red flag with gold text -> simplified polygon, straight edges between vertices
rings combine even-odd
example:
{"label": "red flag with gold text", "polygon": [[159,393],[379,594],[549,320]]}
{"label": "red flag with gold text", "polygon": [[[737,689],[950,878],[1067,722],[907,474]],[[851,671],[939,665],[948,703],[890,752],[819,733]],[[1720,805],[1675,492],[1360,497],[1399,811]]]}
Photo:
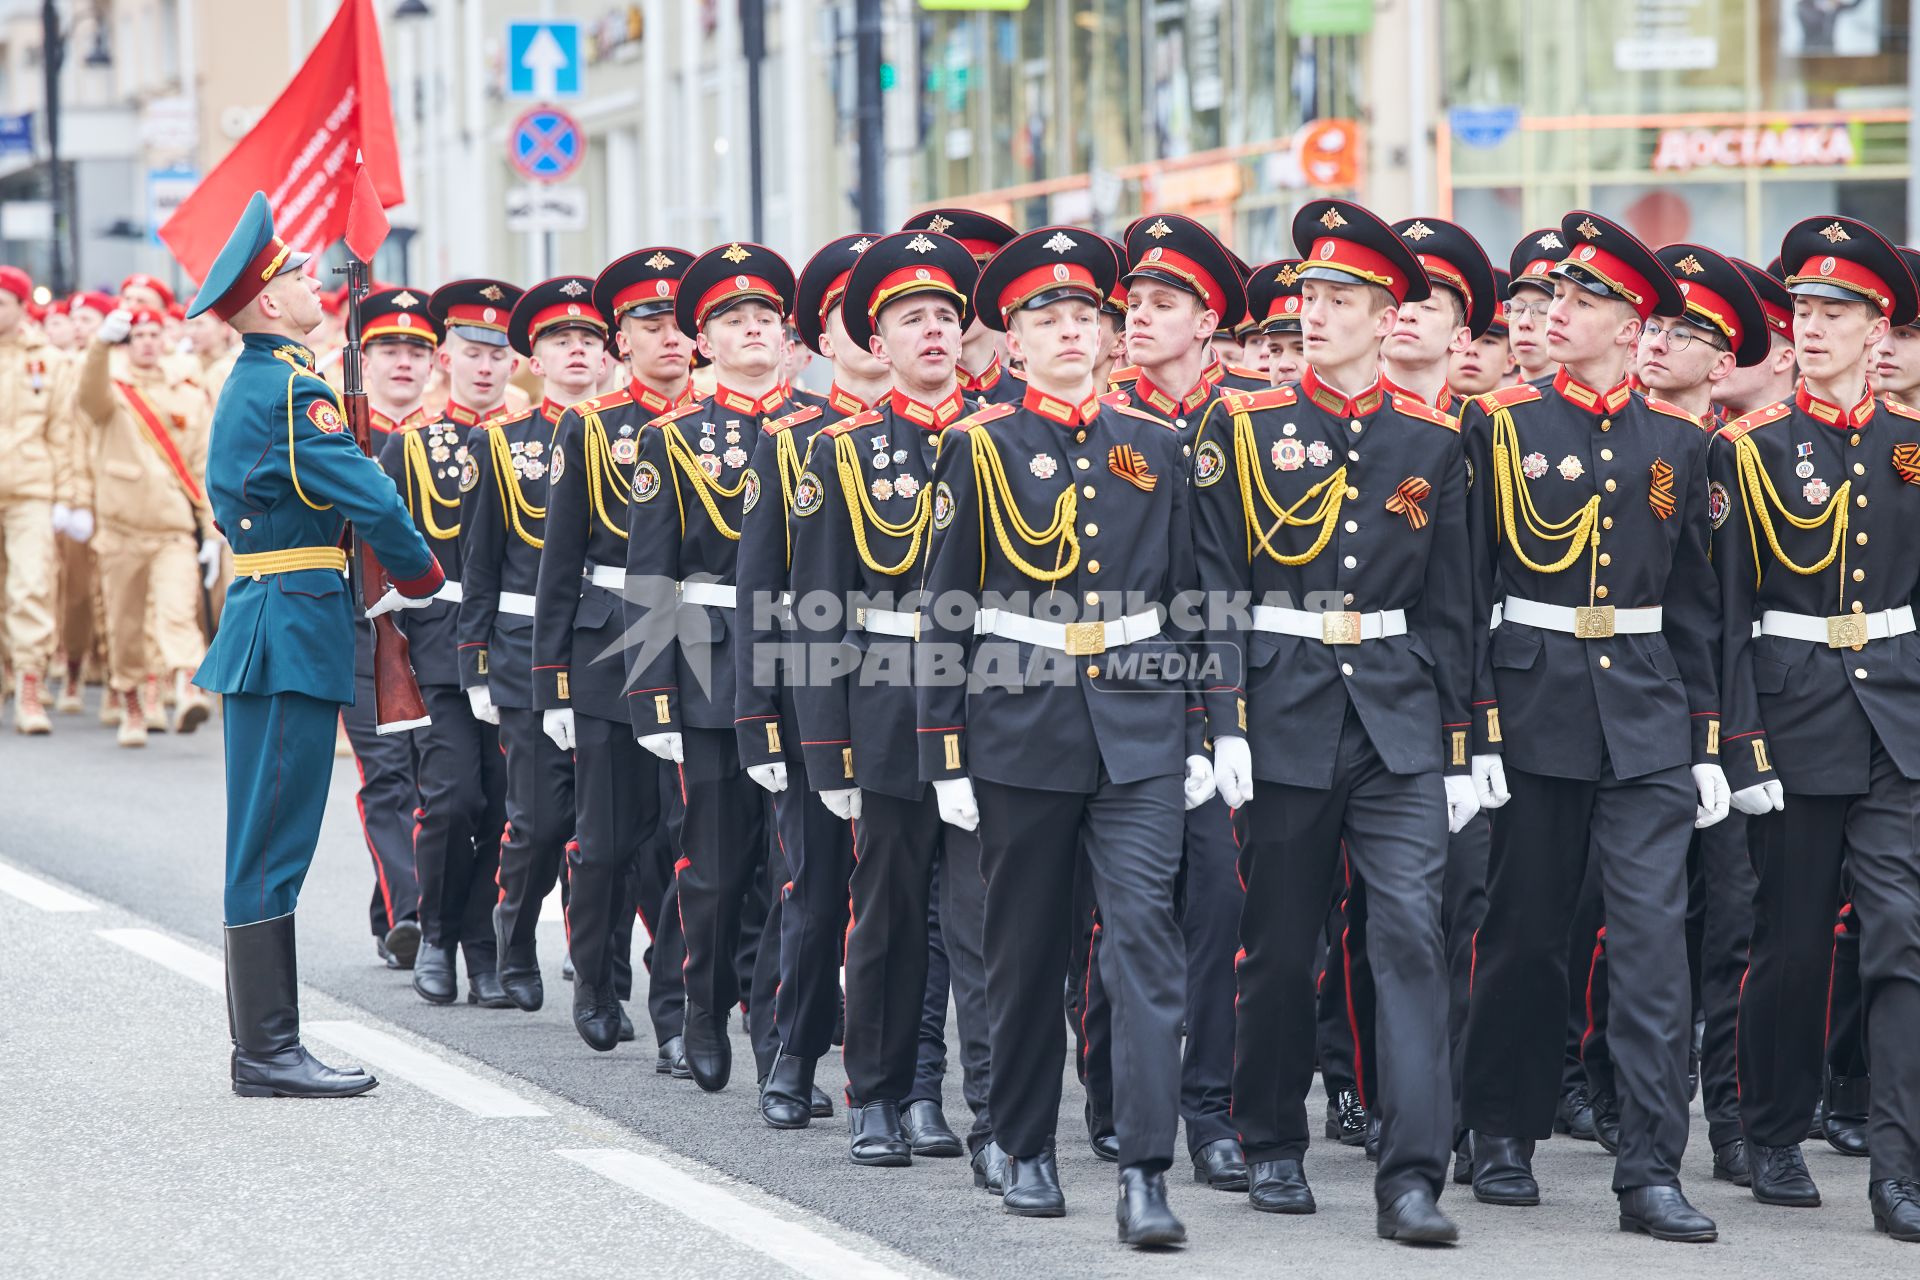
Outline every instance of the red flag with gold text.
{"label": "red flag with gold text", "polygon": [[343,0],[340,10],[285,90],[235,148],[207,175],[158,232],[187,273],[199,281],[218,254],[252,191],[265,190],[272,207],[276,234],[291,247],[317,252],[344,236],[359,157],[382,205],[388,208],[405,200],[378,24],[371,0]]}

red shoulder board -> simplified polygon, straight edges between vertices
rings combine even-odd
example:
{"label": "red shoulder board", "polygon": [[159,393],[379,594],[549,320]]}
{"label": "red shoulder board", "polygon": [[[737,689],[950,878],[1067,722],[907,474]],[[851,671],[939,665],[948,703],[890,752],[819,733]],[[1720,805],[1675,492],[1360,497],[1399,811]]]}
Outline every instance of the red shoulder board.
{"label": "red shoulder board", "polygon": [[820,406],[810,404],[767,423],[762,429],[769,436],[776,435],[821,416],[824,411]]}
{"label": "red shoulder board", "polygon": [[1527,383],[1513,385],[1480,395],[1477,400],[1485,411],[1490,413],[1497,408],[1508,407],[1540,399],[1542,395],[1538,389]]}
{"label": "red shoulder board", "polygon": [[667,411],[648,421],[647,426],[662,426],[698,411],[703,410],[708,407],[708,401],[703,399],[693,401],[685,405]]}
{"label": "red shoulder board", "polygon": [[824,427],[822,433],[831,436],[838,436],[882,421],[884,415],[876,409],[867,409]]}
{"label": "red shoulder board", "polygon": [[1720,436],[1729,441],[1736,441],[1756,428],[1787,416],[1793,411],[1791,401],[1782,401],[1742,416],[1720,430]]}
{"label": "red shoulder board", "polygon": [[317,398],[310,402],[307,412],[307,416],[312,424],[321,431],[327,433],[336,433],[343,430],[345,423],[331,399]]}
{"label": "red shoulder board", "polygon": [[1656,398],[1650,394],[1645,397],[1645,401],[1649,408],[1666,415],[1680,418],[1697,427],[1701,425],[1700,421],[1694,415],[1675,404]]}
{"label": "red shoulder board", "polygon": [[1103,399],[1102,403],[1128,416],[1146,421],[1168,430],[1179,430],[1172,423],[1155,415],[1134,407],[1122,400],[1117,402]]}
{"label": "red shoulder board", "polygon": [[1297,393],[1292,383],[1260,390],[1243,392],[1223,388],[1218,399],[1230,413],[1236,414],[1258,410],[1283,407],[1297,403]]}
{"label": "red shoulder board", "polygon": [[1112,370],[1109,375],[1109,386],[1114,389],[1120,389],[1123,385],[1135,382],[1139,376],[1140,371],[1138,367],[1133,365],[1128,365]]}
{"label": "red shoulder board", "polygon": [[582,415],[587,413],[606,410],[632,403],[632,396],[630,390],[623,388],[602,396],[594,397],[571,406],[573,410]]}
{"label": "red shoulder board", "polygon": [[1395,410],[1403,415],[1420,419],[1457,431],[1459,427],[1457,418],[1433,407],[1412,396],[1394,394],[1392,398]]}
{"label": "red shoulder board", "polygon": [[500,429],[512,423],[523,420],[531,416],[532,408],[516,412],[503,412],[492,417],[484,420],[479,424],[482,430],[491,430]]}
{"label": "red shoulder board", "polygon": [[1102,404],[1118,407],[1127,406],[1130,402],[1130,393],[1122,388],[1115,388],[1098,397]]}
{"label": "red shoulder board", "polygon": [[988,406],[965,418],[957,421],[947,428],[948,431],[963,431],[977,425],[985,424],[1012,414],[1018,406],[1011,403],[997,403]]}
{"label": "red shoulder board", "polygon": [[1246,367],[1223,362],[1223,368],[1226,373],[1236,376],[1252,380],[1265,381],[1269,375],[1264,372]]}
{"label": "red shoulder board", "polygon": [[1880,404],[1891,413],[1912,420],[1920,420],[1920,410],[1889,398],[1883,398]]}

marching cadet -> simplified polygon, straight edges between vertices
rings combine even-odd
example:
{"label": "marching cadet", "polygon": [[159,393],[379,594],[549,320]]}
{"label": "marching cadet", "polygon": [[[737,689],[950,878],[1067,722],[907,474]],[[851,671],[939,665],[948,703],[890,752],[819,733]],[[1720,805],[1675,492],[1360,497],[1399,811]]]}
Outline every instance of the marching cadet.
{"label": "marching cadet", "polygon": [[1626,372],[1643,323],[1654,314],[1679,315],[1684,302],[1668,271],[1636,238],[1598,215],[1575,210],[1562,220],[1548,337],[1559,372],[1550,384],[1510,387],[1469,405],[1463,426],[1475,488],[1470,507],[1476,620],[1502,614],[1475,663],[1473,772],[1485,807],[1509,806],[1494,818],[1486,921],[1478,934],[1462,1110],[1473,1135],[1473,1193],[1489,1204],[1538,1204],[1530,1153],[1553,1130],[1563,1058],[1570,914],[1589,858],[1598,859],[1614,981],[1611,1042],[1619,1082],[1621,1135],[1613,1182],[1622,1228],[1667,1240],[1712,1241],[1716,1226],[1681,1194],[1678,1169],[1687,1134],[1686,1064],[1692,1019],[1684,932],[1686,853],[1692,825],[1706,827],[1726,816],[1728,787],[1720,766],[1715,652],[1717,594],[1707,556],[1706,436],[1684,411],[1630,394]]}
{"label": "marching cadet", "polygon": [[[54,709],[61,714],[81,714],[86,662],[93,656],[103,620],[96,616],[97,574],[91,538],[94,511],[90,459],[93,435],[77,420],[70,439],[74,451],[72,488],[66,501],[56,504],[53,516],[57,567],[57,651],[65,658],[65,669]],[[67,355],[80,358],[85,352],[65,298],[49,303],[40,323],[48,343]],[[103,710],[114,703],[110,683],[102,698]],[[231,336],[231,330],[215,317],[214,323]]]}
{"label": "marching cadet", "polygon": [[[853,821],[858,855],[850,872],[851,923],[846,932],[846,1066],[851,1160],[858,1165],[909,1166],[914,1155],[957,1156],[963,1151],[933,1096],[915,1099],[932,933],[936,915],[957,999],[963,1042],[985,1042],[978,846],[973,834],[942,824],[932,792],[918,775],[911,650],[918,615],[911,608],[931,522],[933,461],[948,428],[966,412],[955,372],[978,266],[964,245],[940,233],[904,232],[878,239],[853,262],[834,326],[849,344],[864,343],[889,372],[893,389],[874,408],[830,425],[813,438],[794,491],[792,587],[809,676],[795,686],[793,741],[806,763],[804,778],[831,812]],[[984,1072],[970,1070],[964,1085],[977,1114],[972,1141],[983,1180],[1004,1174],[987,1121]],[[826,663],[840,653],[859,654],[862,672],[832,672]]]}
{"label": "marching cadet", "polygon": [[1796,371],[1793,341],[1793,298],[1779,278],[1770,270],[1736,258],[1732,260],[1760,300],[1770,341],[1768,357],[1756,365],[1737,368],[1713,388],[1715,415],[1722,421],[1729,421],[1777,403],[1793,395]]}
{"label": "marching cadet", "polygon": [[[569,406],[589,397],[604,374],[607,327],[591,300],[592,278],[566,275],[533,285],[514,302],[506,322],[508,344],[543,382],[538,406],[488,419],[468,432],[461,474],[463,583],[457,623],[461,678],[474,718],[496,725],[506,761],[506,831],[499,850],[499,900],[493,914],[493,947],[512,959],[514,986],[508,998],[524,1009],[543,1001],[534,944],[540,906],[556,883],[575,820],[572,760],[544,730],[544,715],[535,702],[533,651],[537,585],[553,465],[560,424]],[[599,989],[587,983],[573,993],[576,1027],[587,1008],[598,1010]],[[613,1002],[618,1035],[629,1039],[624,1010]]]}
{"label": "marching cadet", "polygon": [[1906,262],[1875,230],[1851,218],[1823,216],[1796,223],[1781,246],[1801,380],[1793,398],[1741,418],[1718,434],[1713,459],[1714,561],[1724,596],[1728,762],[1758,875],[1750,969],[1740,995],[1737,1064],[1752,1191],[1762,1203],[1807,1206],[1821,1201],[1797,1147],[1820,1092],[1827,978],[1843,869],[1851,874],[1854,905],[1863,921],[1859,956],[1874,1093],[1866,1137],[1871,1157],[1869,1200],[1876,1228],[1906,1242],[1920,1240],[1920,870],[1914,858],[1914,813],[1920,810],[1920,650],[1912,610],[1920,569],[1910,550],[1920,529],[1920,413],[1894,401],[1876,405],[1866,376],[1888,326],[1914,324],[1920,299]]}
{"label": "marching cadet", "polygon": [[1559,228],[1549,227],[1530,232],[1517,243],[1510,258],[1506,313],[1512,353],[1522,382],[1532,382],[1555,374],[1557,360],[1548,337],[1548,310],[1556,292],[1551,272],[1569,251]]}
{"label": "marching cadet", "polygon": [[1301,260],[1281,259],[1262,265],[1249,273],[1247,287],[1249,313],[1259,319],[1268,340],[1268,378],[1272,387],[1299,381],[1306,369],[1301,319]]}
{"label": "marching cadet", "polygon": [[[117,734],[120,746],[139,747],[148,741],[141,689],[155,661],[173,682],[178,710],[176,731],[189,734],[208,718],[211,704],[188,680],[207,652],[199,624],[199,545],[203,528],[210,533],[211,518],[200,478],[206,473],[209,406],[197,385],[169,375],[162,366],[160,317],[152,310],[113,311],[97,331],[81,366],[76,400],[89,425],[96,508],[102,516],[95,542],[107,617],[111,686],[126,708]],[[126,376],[115,379],[108,367],[113,346],[126,342]]]}
{"label": "marching cadet", "polygon": [[[1113,372],[1126,364],[1127,289],[1121,282],[1117,270],[1113,291],[1102,301],[1099,309],[1100,317],[1110,337],[1096,357],[1093,371],[1094,385],[1098,388],[1111,388]],[[1125,265],[1125,246],[1120,241],[1104,235],[1100,238],[1108,244],[1115,256],[1116,264]]]}
{"label": "marching cadet", "polygon": [[1465,399],[1484,394],[1509,383],[1516,373],[1509,340],[1508,309],[1511,275],[1505,268],[1493,267],[1495,303],[1494,313],[1485,331],[1460,350],[1449,355],[1447,386],[1458,398]]}
{"label": "marching cadet", "polygon": [[[5,603],[6,650],[15,673],[15,731],[33,736],[52,732],[44,704],[46,669],[54,647],[55,505],[68,509],[76,484],[72,430],[73,369],[70,360],[51,346],[25,316],[34,289],[30,277],[17,267],[0,266],[0,454],[9,460],[0,479],[0,559],[6,564]],[[85,535],[92,533],[91,510],[74,511],[71,519],[85,518]],[[73,537],[75,526],[69,521],[66,530]]]}
{"label": "marching cadet", "polygon": [[206,486],[214,517],[234,549],[237,574],[225,618],[195,679],[202,689],[223,695],[227,796],[225,939],[234,1092],[243,1096],[340,1097],[375,1088],[373,1075],[321,1064],[299,1043],[294,909],[319,836],[330,777],[334,727],[342,706],[354,696],[352,621],[356,612],[340,538],[346,521],[372,546],[394,583],[372,612],[419,607],[441,587],[445,575],[411,521],[391,482],[346,432],[341,400],[314,371],[304,337],[321,324],[317,284],[300,270],[309,257],[275,237],[267,197],[256,191],[189,308],[194,315],[213,310],[243,334],[243,350],[213,415]]}
{"label": "marching cadet", "polygon": [[[574,963],[574,1026],[590,1048],[610,1052],[621,1037],[621,1001],[631,996],[630,936],[636,905],[653,939],[648,1007],[657,1051],[656,1071],[671,1074],[682,1055],[681,934],[670,884],[674,859],[668,814],[678,789],[662,763],[635,743],[625,702],[628,655],[622,640],[630,495],[641,432],[654,417],[690,402],[690,344],[672,320],[677,289],[693,254],[674,246],[653,246],[625,255],[604,270],[593,284],[593,306],[613,331],[630,368],[631,380],[619,391],[582,400],[562,416],[549,463],[544,544],[540,556],[533,641],[533,696],[549,739],[573,758],[574,843],[568,846],[568,950]],[[532,982],[539,982],[530,940],[524,951]]]}
{"label": "marching cadet", "polygon": [[[1176,214],[1139,219],[1128,228],[1122,282],[1127,292],[1127,348],[1135,373],[1116,401],[1148,414],[1176,432],[1187,458],[1207,408],[1218,394],[1227,368],[1208,346],[1215,329],[1238,326],[1247,311],[1243,281],[1231,254],[1199,223]],[[1236,873],[1236,846],[1228,804],[1217,796],[1186,813],[1182,865],[1182,930],[1187,958],[1186,1027],[1181,1086],[1181,1112],[1195,1180],[1218,1190],[1246,1192],[1247,1168],[1230,1113],[1234,1047],[1234,965],[1244,895]],[[1098,931],[1086,975],[1089,1027],[1105,1032],[1089,1036],[1088,1056],[1110,1055],[1111,1025],[1096,964]],[[1090,1093],[1101,1093],[1112,1077],[1104,1062],[1087,1066]],[[1111,1097],[1092,1097],[1090,1109],[1101,1118],[1112,1115]]]}
{"label": "marching cadet", "polygon": [[[421,941],[413,969],[412,987],[429,1003],[448,1004],[456,998],[454,950],[465,949],[471,1004],[507,1008],[491,925],[501,817],[495,801],[502,788],[497,731],[474,717],[460,686],[456,628],[462,592],[460,478],[469,456],[465,438],[474,426],[499,408],[514,358],[505,348],[506,318],[520,290],[498,281],[472,279],[444,286],[425,301],[374,294],[363,307],[363,344],[371,332],[429,328],[445,339],[431,355],[451,373],[453,393],[436,421],[423,412],[404,416],[382,445],[381,461],[406,501],[412,518],[450,577],[432,604],[399,620],[431,722],[410,734],[418,800],[412,830],[412,860],[419,887]],[[410,352],[404,352],[408,386],[423,386]],[[392,308],[383,314],[374,299]]]}
{"label": "marching cadet", "polygon": [[[1013,1215],[1051,1217],[1066,1212],[1053,1152],[1064,1038],[1059,990],[1067,959],[1076,860],[1085,850],[1103,917],[1101,964],[1119,1028],[1113,1049],[1120,1184],[1119,1239],[1136,1247],[1182,1243],[1186,1230],[1167,1205],[1164,1177],[1177,1128],[1185,956],[1173,905],[1184,811],[1214,794],[1201,714],[1191,695],[1185,619],[1163,624],[1159,611],[1195,585],[1180,437],[1147,414],[1100,402],[1090,376],[1101,338],[1098,304],[1113,288],[1113,251],[1082,228],[1048,227],[1013,240],[988,264],[975,289],[975,308],[991,329],[1005,330],[1029,377],[1020,404],[994,405],[955,425],[937,461],[916,686],[920,775],[933,783],[942,820],[979,833],[986,890],[987,995],[991,1020],[990,1108],[996,1137],[1009,1159],[1002,1205]],[[964,601],[971,609],[933,607],[935,601]]]}
{"label": "marching cadet", "polygon": [[[1003,361],[1004,337],[975,313],[963,340],[958,376],[960,388],[970,407],[977,409],[990,404],[1019,401],[1025,391],[1024,380],[1011,376]],[[1017,234],[1011,226],[987,214],[960,208],[942,208],[923,211],[910,217],[900,228],[904,232],[924,231],[951,236],[967,248],[981,270]],[[1104,381],[1094,385],[1104,390]]]}
{"label": "marching cadet", "polygon": [[875,237],[852,233],[827,242],[803,267],[795,289],[794,325],[805,346],[833,363],[833,381],[825,404],[804,404],[755,436],[748,467],[763,496],[742,514],[735,581],[747,604],[735,613],[741,631],[735,645],[735,720],[740,761],[750,777],[770,794],[776,840],[768,856],[781,871],[756,969],[765,971],[770,953],[776,957],[777,989],[770,1002],[756,989],[752,1010],[762,1118],[773,1129],[803,1128],[814,1118],[814,1064],[830,1047],[841,1010],[841,943],[847,931],[853,844],[847,813],[829,808],[815,793],[795,723],[795,685],[803,680],[781,656],[791,631],[782,597],[788,595],[792,540],[788,527],[801,464],[822,427],[863,411],[887,392],[888,367],[848,334],[842,304],[851,271]]}
{"label": "marching cadet", "polygon": [[1393,231],[1405,241],[1434,287],[1426,298],[1399,306],[1392,331],[1381,346],[1381,371],[1390,395],[1410,396],[1446,415],[1453,412],[1456,393],[1449,385],[1450,359],[1485,334],[1502,309],[1493,268],[1480,244],[1459,225],[1436,218],[1412,218],[1393,223]]}
{"label": "marching cadet", "polygon": [[748,465],[753,438],[772,428],[793,396],[780,380],[785,315],[792,309],[796,281],[786,261],[762,246],[735,242],[710,249],[689,263],[675,299],[675,323],[712,364],[717,382],[712,397],[663,414],[642,431],[632,484],[627,562],[627,625],[637,653],[627,695],[633,730],[643,748],[679,766],[684,807],[677,872],[678,904],[686,938],[684,1051],[693,1080],[709,1093],[725,1087],[732,1068],[726,1020],[743,987],[737,950],[755,873],[764,873],[768,842],[764,797],[744,771],[736,741],[735,645],[741,641],[735,575],[743,519],[762,498],[762,478]]}
{"label": "marching cadet", "polygon": [[[419,799],[411,735],[376,733],[375,717],[373,627],[365,619],[356,624],[356,697],[341,716],[360,776],[357,809],[376,875],[368,912],[377,950],[392,969],[414,969],[422,932],[419,920],[421,889],[414,847],[415,812]],[[380,458],[391,436],[426,425],[423,399],[439,336],[438,323],[427,312],[427,299],[404,287],[372,291],[360,303],[363,362],[373,457]],[[437,989],[442,980],[429,973],[427,989]]]}
{"label": "marching cadet", "polygon": [[[1246,654],[1244,679],[1213,682],[1206,697],[1223,797],[1249,811],[1239,873],[1248,893],[1241,929],[1233,1110],[1250,1168],[1249,1203],[1265,1213],[1313,1213],[1316,1205],[1301,1164],[1309,1138],[1304,1102],[1312,1071],[1316,942],[1343,843],[1356,873],[1368,882],[1384,1026],[1377,1234],[1411,1242],[1453,1242],[1458,1230],[1437,1208],[1450,1149],[1445,976],[1439,913],[1447,838],[1478,812],[1465,754],[1466,691],[1471,645],[1465,570],[1464,469],[1453,419],[1414,397],[1389,392],[1379,372],[1381,341],[1394,330],[1397,310],[1427,297],[1429,278],[1411,249],[1374,215],[1348,201],[1311,201],[1295,216],[1307,370],[1299,385],[1225,396],[1207,411],[1194,457],[1197,554],[1208,593],[1253,593],[1251,627],[1230,624],[1221,636]],[[1293,602],[1330,602],[1345,608],[1297,608]]]}
{"label": "marching cadet", "polygon": [[[1888,333],[1875,348],[1871,365],[1871,382],[1877,395],[1910,408],[1920,408],[1920,323],[1889,327]],[[1899,250],[1903,260],[1910,270],[1920,263],[1920,254],[1903,247]]]}

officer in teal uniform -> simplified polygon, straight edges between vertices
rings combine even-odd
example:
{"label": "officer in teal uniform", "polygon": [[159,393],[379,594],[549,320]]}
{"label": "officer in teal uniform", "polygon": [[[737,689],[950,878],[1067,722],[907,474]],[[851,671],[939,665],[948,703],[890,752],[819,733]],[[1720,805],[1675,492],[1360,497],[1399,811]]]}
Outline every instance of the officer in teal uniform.
{"label": "officer in teal uniform", "polygon": [[228,807],[225,898],[226,954],[234,1091],[244,1096],[337,1097],[367,1092],[377,1081],[358,1069],[336,1070],[317,1061],[299,1042],[294,908],[316,846],[327,794],[339,708],[353,699],[354,611],[341,535],[348,520],[370,542],[395,583],[369,614],[426,604],[445,579],[388,476],[354,443],[337,393],[313,371],[314,354],[301,341],[322,322],[318,283],[299,269],[309,257],[275,237],[268,200],[255,193],[187,313],[215,312],[243,335],[243,346],[214,413],[206,483],[216,523],[233,548],[236,574],[216,636],[194,682],[224,699]]}

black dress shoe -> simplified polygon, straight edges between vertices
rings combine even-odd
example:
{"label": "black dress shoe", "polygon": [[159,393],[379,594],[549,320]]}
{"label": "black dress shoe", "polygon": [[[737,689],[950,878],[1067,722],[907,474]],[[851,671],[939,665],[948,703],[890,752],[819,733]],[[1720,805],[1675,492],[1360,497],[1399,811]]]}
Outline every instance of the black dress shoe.
{"label": "black dress shoe", "polygon": [[955,1158],[965,1153],[964,1145],[948,1124],[939,1102],[923,1099],[908,1104],[902,1116],[902,1131],[915,1156],[934,1158]]}
{"label": "black dress shoe", "polygon": [[397,957],[391,953],[387,947],[383,936],[377,936],[375,939],[377,955],[387,969],[397,970],[401,967]]}
{"label": "black dress shoe", "polygon": [[1376,1114],[1369,1114],[1368,1129],[1364,1145],[1364,1153],[1367,1160],[1377,1163],[1379,1159],[1382,1122]]}
{"label": "black dress shoe", "polygon": [[1611,1091],[1598,1091],[1591,1096],[1595,1140],[1610,1154],[1618,1155],[1621,1125],[1617,1099]]}
{"label": "black dress shoe", "polygon": [[1664,1241],[1692,1243],[1707,1243],[1717,1239],[1717,1227],[1713,1220],[1695,1209],[1676,1186],[1644,1186],[1629,1189],[1619,1194],[1619,1225],[1622,1232],[1637,1232]]}
{"label": "black dress shoe", "polygon": [[812,1088],[810,1098],[810,1114],[813,1119],[822,1119],[831,1118],[834,1113],[833,1103],[829,1095],[816,1085]]}
{"label": "black dress shoe", "polygon": [[1120,1243],[1139,1248],[1166,1247],[1186,1243],[1186,1228],[1168,1206],[1164,1175],[1159,1171],[1150,1172],[1138,1165],[1120,1169],[1116,1218]]}
{"label": "black dress shoe", "polygon": [[1222,1138],[1206,1144],[1192,1155],[1194,1180],[1216,1190],[1231,1192],[1246,1192],[1250,1185],[1250,1175],[1240,1142],[1232,1138]]}
{"label": "black dress shoe", "polygon": [[1452,1173],[1452,1181],[1457,1185],[1472,1185],[1472,1147],[1470,1137],[1462,1137],[1456,1145]]}
{"label": "black dress shoe", "polygon": [[1414,1244],[1451,1244],[1457,1241],[1459,1233],[1456,1224],[1439,1210],[1434,1195],[1423,1186],[1407,1190],[1377,1212],[1376,1231],[1380,1238]]}
{"label": "black dress shoe", "polygon": [[1696,1041],[1696,1046],[1690,1051],[1687,1077],[1688,1095],[1689,1103],[1698,1097],[1701,1075],[1701,1054]]}
{"label": "black dress shoe", "polygon": [[1750,1186],[1750,1169],[1744,1138],[1735,1138],[1714,1147],[1712,1171],[1715,1179],[1729,1182],[1737,1186]]}
{"label": "black dress shoe", "polygon": [[504,1009],[514,1007],[514,1002],[507,996],[497,972],[492,970],[473,971],[469,968],[469,979],[468,1002],[484,1008]]}
{"label": "black dress shoe", "polygon": [[731,1046],[724,1013],[716,1014],[703,1010],[690,1000],[685,1004],[684,1046],[692,1078],[703,1091],[716,1092],[725,1087],[730,1077],[731,1065]]}
{"label": "black dress shoe", "polygon": [[383,941],[384,948],[390,958],[391,967],[405,970],[413,968],[422,942],[422,932],[420,924],[414,919],[403,919],[390,928]]}
{"label": "black dress shoe", "polygon": [[1817,1102],[1810,1122],[1806,1138],[1812,1140],[1822,1137],[1824,1133],[1827,1106],[1824,1094]]}
{"label": "black dress shoe", "polygon": [[1865,1156],[1869,1154],[1866,1129],[1870,1104],[1870,1080],[1866,1077],[1828,1077],[1821,1135],[1837,1151],[1848,1156]]}
{"label": "black dress shoe", "polygon": [[1870,1200],[1876,1231],[1888,1234],[1896,1241],[1920,1243],[1920,1181],[1903,1179],[1899,1180],[1877,1180],[1870,1182]]}
{"label": "black dress shoe", "polygon": [[419,948],[413,970],[412,984],[417,993],[428,1002],[439,1005],[452,1004],[457,992],[454,969],[454,949],[450,947],[423,946]]}
{"label": "black dress shoe", "polygon": [[683,1042],[680,1036],[672,1036],[658,1047],[655,1068],[656,1074],[671,1074],[676,1057],[683,1058]]}
{"label": "black dress shoe", "polygon": [[1785,1207],[1812,1208],[1821,1206],[1821,1196],[1806,1166],[1799,1144],[1777,1147],[1754,1144],[1748,1148],[1751,1193],[1756,1200],[1764,1204]]}
{"label": "black dress shoe", "polygon": [[760,1093],[759,1108],[764,1121],[769,1127],[780,1130],[793,1130],[807,1128],[812,1118],[810,1101],[812,1092],[815,1060],[780,1053]]}
{"label": "black dress shoe", "polygon": [[1472,1137],[1474,1161],[1471,1183],[1475,1197],[1483,1203],[1506,1206],[1530,1206],[1540,1204],[1539,1188],[1531,1170],[1531,1159],[1534,1148],[1534,1141],[1475,1133]]}
{"label": "black dress shoe", "polygon": [[1004,1193],[1008,1164],[1006,1155],[996,1142],[990,1141],[972,1154],[971,1163],[974,1186],[998,1197]]}
{"label": "black dress shoe", "polygon": [[637,1035],[634,1025],[623,1003],[616,999],[615,1003],[618,1011],[618,1040],[622,1043],[634,1042]]}
{"label": "black dress shoe", "polygon": [[692,1080],[692,1071],[687,1059],[684,1036],[677,1036],[672,1039],[673,1053],[670,1063],[669,1074],[674,1080]]}
{"label": "black dress shoe", "polygon": [[1554,1123],[1554,1132],[1563,1133],[1578,1141],[1596,1141],[1593,1109],[1586,1086],[1582,1084],[1564,1092],[1557,1107]]}
{"label": "black dress shoe", "polygon": [[1248,1197],[1251,1206],[1260,1212],[1299,1215],[1316,1213],[1317,1206],[1300,1161],[1296,1159],[1253,1162],[1250,1166]]}
{"label": "black dress shoe", "polygon": [[1119,1160],[1119,1143],[1111,1118],[1096,1112],[1089,1098],[1084,1111],[1091,1151],[1099,1160],[1112,1163]]}
{"label": "black dress shoe", "polygon": [[913,1153],[902,1132],[899,1111],[896,1103],[884,1100],[848,1110],[850,1141],[849,1149],[850,1157],[855,1164],[871,1167],[910,1167]]}
{"label": "black dress shoe", "polygon": [[513,1005],[524,1011],[532,1012],[540,1009],[544,1002],[544,985],[533,946],[519,947],[501,952],[503,958],[499,971],[499,980],[505,994]]}
{"label": "black dress shoe", "polygon": [[1009,1157],[1005,1188],[1002,1198],[1005,1211],[1010,1214],[1031,1217],[1060,1217],[1065,1215],[1065,1199],[1058,1178],[1055,1156],[1050,1150],[1031,1157]]}
{"label": "black dress shoe", "polygon": [[1327,1101],[1325,1136],[1347,1146],[1361,1146],[1366,1140],[1368,1113],[1361,1101],[1357,1090],[1349,1088],[1336,1091]]}
{"label": "black dress shoe", "polygon": [[609,988],[598,988],[588,983],[576,983],[573,992],[573,1023],[584,1042],[597,1052],[610,1052],[617,1046],[619,1027],[617,1012],[618,1005]]}
{"label": "black dress shoe", "polygon": [[571,958],[568,956],[563,958],[562,973],[563,980],[570,982],[574,981],[576,974]]}

